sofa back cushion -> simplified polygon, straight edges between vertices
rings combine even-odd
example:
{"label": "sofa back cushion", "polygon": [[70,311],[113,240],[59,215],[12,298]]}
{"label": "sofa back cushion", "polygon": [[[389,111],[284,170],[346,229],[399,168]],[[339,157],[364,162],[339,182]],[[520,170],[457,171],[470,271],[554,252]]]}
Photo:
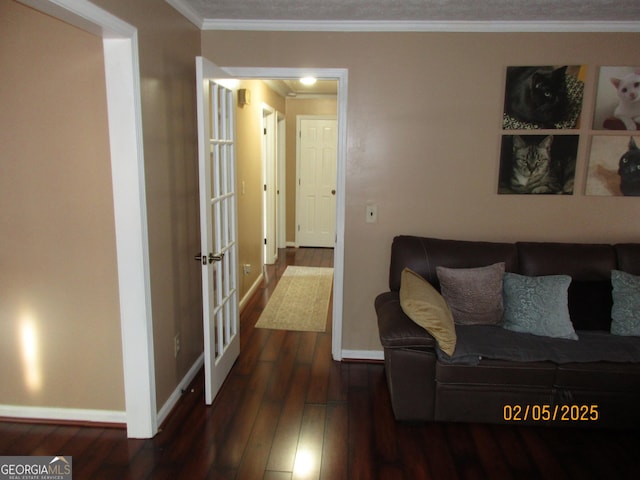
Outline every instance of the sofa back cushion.
{"label": "sofa back cushion", "polygon": [[519,242],[517,246],[518,252],[518,262],[521,274],[531,276],[568,274],[572,279],[568,294],[569,310],[572,322],[576,330],[610,330],[612,298],[611,291],[611,272],[618,265],[614,246],[603,244],[579,244],[565,243]]}
{"label": "sofa back cushion", "polygon": [[515,245],[510,243],[479,242],[471,241],[448,240],[411,236],[398,236],[393,239],[389,281],[390,290],[399,291],[401,275],[404,268],[409,268],[420,275],[440,291],[436,267],[461,268],[468,268],[481,267],[501,262],[505,262],[505,270],[509,272],[517,272],[517,253]]}
{"label": "sofa back cushion", "polygon": [[617,256],[618,270],[635,275],[640,275],[640,244],[632,244],[628,243],[626,244],[618,244],[614,246]]}

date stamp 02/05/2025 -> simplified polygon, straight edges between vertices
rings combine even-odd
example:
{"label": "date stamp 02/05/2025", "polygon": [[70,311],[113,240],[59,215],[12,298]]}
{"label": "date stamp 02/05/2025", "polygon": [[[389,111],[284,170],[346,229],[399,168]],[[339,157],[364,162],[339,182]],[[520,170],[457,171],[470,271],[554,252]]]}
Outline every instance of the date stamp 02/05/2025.
{"label": "date stamp 02/05/2025", "polygon": [[527,405],[513,404],[506,404],[503,408],[503,420],[508,422],[535,421],[547,422],[548,421],[585,422],[594,422],[599,420],[600,416],[598,405],[594,404],[573,405],[525,404]]}

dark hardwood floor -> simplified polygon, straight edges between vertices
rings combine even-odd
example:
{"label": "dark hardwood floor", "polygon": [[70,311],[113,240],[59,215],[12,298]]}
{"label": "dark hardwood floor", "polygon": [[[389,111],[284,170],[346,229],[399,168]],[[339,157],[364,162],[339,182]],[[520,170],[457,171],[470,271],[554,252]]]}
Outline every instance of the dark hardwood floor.
{"label": "dark hardwood floor", "polygon": [[257,329],[253,327],[287,264],[332,267],[333,251],[325,249],[283,249],[277,266],[268,268],[268,278],[241,315],[241,355],[212,407],[204,406],[203,373],[199,374],[154,439],[129,441],[123,429],[0,422],[0,455],[73,455],[74,479],[262,479],[269,480],[300,479],[352,480],[361,479],[611,479],[640,478],[640,432],[463,424],[410,424],[394,422],[381,363],[339,363],[331,360],[331,321],[325,334]]}

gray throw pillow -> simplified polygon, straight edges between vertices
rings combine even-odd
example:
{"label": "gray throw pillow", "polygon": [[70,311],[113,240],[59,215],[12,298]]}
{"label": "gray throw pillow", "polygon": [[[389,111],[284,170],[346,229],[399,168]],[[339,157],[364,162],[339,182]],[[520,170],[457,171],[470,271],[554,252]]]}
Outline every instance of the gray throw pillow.
{"label": "gray throw pillow", "polygon": [[613,304],[611,316],[612,316],[611,333],[616,335],[633,336],[640,336],[640,276],[633,275],[619,270],[613,270],[611,274]]}
{"label": "gray throw pillow", "polygon": [[495,325],[501,323],[503,311],[502,285],[505,268],[504,261],[489,266],[474,268],[456,268],[436,267],[437,274],[440,284],[442,295],[452,312],[455,323],[461,325]]}
{"label": "gray throw pillow", "polygon": [[504,303],[504,312],[503,327],[510,330],[542,336],[562,338],[574,340],[578,339],[570,319],[568,307],[568,288],[571,282],[571,277],[566,275],[556,275],[532,277],[509,273],[505,273],[503,281]]}

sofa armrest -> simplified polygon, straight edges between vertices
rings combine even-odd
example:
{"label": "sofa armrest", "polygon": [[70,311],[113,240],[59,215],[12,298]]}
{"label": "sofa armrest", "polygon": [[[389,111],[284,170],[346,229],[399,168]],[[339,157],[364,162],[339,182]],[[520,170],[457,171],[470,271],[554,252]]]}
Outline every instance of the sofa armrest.
{"label": "sofa armrest", "polygon": [[375,301],[375,307],[377,315],[380,340],[383,348],[428,348],[435,349],[436,345],[436,340],[424,329],[411,320],[403,311],[400,305],[399,292],[386,292],[379,295]]}

